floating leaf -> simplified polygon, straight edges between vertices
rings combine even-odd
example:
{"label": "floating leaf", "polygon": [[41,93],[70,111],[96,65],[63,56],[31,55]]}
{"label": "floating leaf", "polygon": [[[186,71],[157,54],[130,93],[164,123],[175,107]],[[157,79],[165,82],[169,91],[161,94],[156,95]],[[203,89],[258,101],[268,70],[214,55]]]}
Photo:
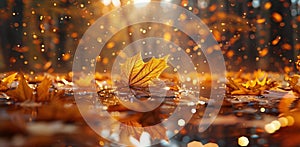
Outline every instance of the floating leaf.
{"label": "floating leaf", "polygon": [[21,74],[20,77],[19,83],[18,87],[14,90],[8,91],[7,94],[8,95],[13,98],[17,101],[19,102],[23,102],[27,100],[33,100],[34,97],[33,92],[33,91],[29,86],[23,74]]}
{"label": "floating leaf", "polygon": [[124,64],[121,65],[121,69],[126,81],[130,87],[146,87],[153,82],[153,80],[158,78],[163,71],[168,67],[167,62],[169,56],[168,55],[158,59],[154,58],[152,58],[146,63],[144,62],[140,53],[128,59],[127,59]]}

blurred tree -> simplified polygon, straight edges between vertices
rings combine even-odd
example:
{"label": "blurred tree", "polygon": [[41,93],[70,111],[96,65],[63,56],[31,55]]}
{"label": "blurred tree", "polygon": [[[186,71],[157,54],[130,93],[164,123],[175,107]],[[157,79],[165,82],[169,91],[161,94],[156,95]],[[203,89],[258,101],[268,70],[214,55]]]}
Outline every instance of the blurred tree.
{"label": "blurred tree", "polygon": [[0,3],[0,9],[1,13],[0,18],[0,49],[2,53],[1,57],[3,61],[1,61],[0,67],[0,71],[17,70],[16,66],[20,66],[23,62],[15,59],[22,55],[23,54],[17,51],[19,50],[22,40],[22,33],[23,7],[22,0],[18,0],[10,1],[2,0]]}

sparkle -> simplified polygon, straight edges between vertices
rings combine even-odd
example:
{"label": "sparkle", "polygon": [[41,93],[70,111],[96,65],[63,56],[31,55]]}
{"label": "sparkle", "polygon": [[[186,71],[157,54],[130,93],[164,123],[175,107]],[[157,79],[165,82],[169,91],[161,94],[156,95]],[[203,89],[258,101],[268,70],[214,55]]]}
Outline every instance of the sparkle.
{"label": "sparkle", "polygon": [[185,120],[181,119],[178,120],[178,125],[180,126],[184,126],[185,124]]}
{"label": "sparkle", "polygon": [[249,142],[249,139],[247,138],[248,137],[242,136],[238,138],[238,144],[241,146],[248,146]]}

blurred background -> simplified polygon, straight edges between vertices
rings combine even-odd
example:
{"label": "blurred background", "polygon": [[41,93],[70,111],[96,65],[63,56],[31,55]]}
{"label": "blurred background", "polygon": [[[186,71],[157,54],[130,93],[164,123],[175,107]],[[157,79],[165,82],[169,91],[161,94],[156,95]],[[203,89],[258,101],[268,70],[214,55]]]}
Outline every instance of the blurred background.
{"label": "blurred background", "polygon": [[[86,30],[100,17],[117,8],[130,3],[143,2],[151,2],[151,0],[48,0],[41,1],[37,0],[0,0],[0,71],[5,72],[13,70],[27,72],[32,74],[40,72],[68,72],[72,70],[72,66],[73,56],[79,41]],[[300,26],[300,0],[187,0],[160,0],[163,2],[168,2],[180,5],[200,17],[203,21],[210,29],[221,48],[226,62],[227,71],[236,71],[242,69],[246,71],[252,71],[256,69],[286,73],[295,72],[295,63],[300,47],[299,35]],[[176,33],[178,37],[172,37],[173,29],[169,28],[169,32],[151,28],[160,28],[160,26],[153,24],[150,28],[148,24],[137,24],[123,29],[108,42],[105,49],[116,49],[123,48],[130,43],[139,38],[144,38],[150,36],[160,36],[168,41],[180,42],[182,48],[189,54],[198,53],[197,49],[194,48],[195,44],[184,34]],[[97,60],[99,68],[105,68],[105,65],[111,64],[110,58],[98,56]],[[139,11],[134,9],[132,14],[124,14],[124,20],[127,17],[133,17]],[[113,21],[119,21],[114,19],[108,19],[106,23]]]}

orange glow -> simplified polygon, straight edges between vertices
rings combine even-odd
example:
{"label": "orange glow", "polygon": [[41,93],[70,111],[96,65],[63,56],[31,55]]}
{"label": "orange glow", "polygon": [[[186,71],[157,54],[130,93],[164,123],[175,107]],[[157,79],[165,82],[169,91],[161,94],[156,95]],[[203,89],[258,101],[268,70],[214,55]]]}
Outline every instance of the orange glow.
{"label": "orange glow", "polygon": [[281,39],[281,36],[277,36],[272,42],[272,45],[277,45]]}
{"label": "orange glow", "polygon": [[227,55],[228,58],[232,58],[234,55],[234,51],[230,50],[229,50],[226,55]]}
{"label": "orange glow", "polygon": [[265,9],[268,10],[272,7],[272,6],[271,2],[266,2],[264,6]]}
{"label": "orange glow", "polygon": [[213,5],[212,4],[209,8],[209,11],[212,12],[216,10],[217,8],[216,4]]}
{"label": "orange glow", "polygon": [[164,40],[169,41],[170,41],[172,37],[170,33],[169,32],[165,32],[167,33],[164,33]]}
{"label": "orange glow", "polygon": [[111,41],[111,43],[110,41],[107,45],[107,48],[110,49],[114,47],[115,47],[115,43]]}
{"label": "orange glow", "polygon": [[260,18],[262,19],[257,19],[257,23],[261,24],[265,22],[267,20],[264,18]]}
{"label": "orange glow", "polygon": [[282,45],[281,48],[285,50],[291,50],[292,48],[292,46],[290,44],[286,43]]}
{"label": "orange glow", "polygon": [[259,56],[262,57],[266,56],[268,53],[268,49],[266,48],[262,49],[264,50],[259,51]]}
{"label": "orange glow", "polygon": [[214,38],[215,36],[216,41],[220,42],[221,40],[221,33],[219,31],[215,30],[212,31]]}
{"label": "orange glow", "polygon": [[283,19],[281,15],[282,14],[280,14],[276,12],[275,11],[272,15],[273,20],[276,22],[281,22]]}

